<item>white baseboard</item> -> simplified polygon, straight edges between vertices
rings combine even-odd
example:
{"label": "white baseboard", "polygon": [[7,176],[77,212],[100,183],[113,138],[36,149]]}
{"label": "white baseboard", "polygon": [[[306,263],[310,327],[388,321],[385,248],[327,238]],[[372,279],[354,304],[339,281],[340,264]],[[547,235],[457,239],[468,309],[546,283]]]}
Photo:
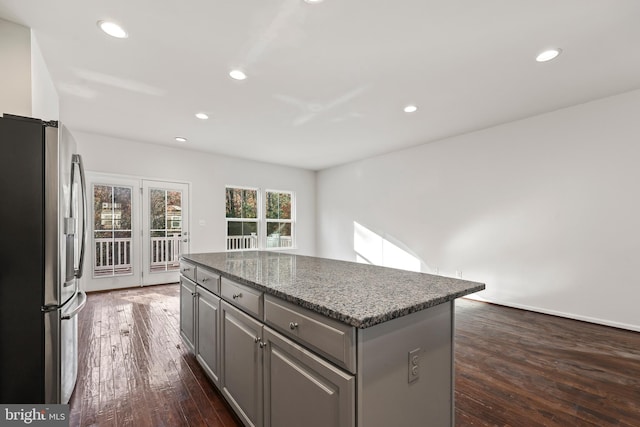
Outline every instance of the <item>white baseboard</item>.
{"label": "white baseboard", "polygon": [[520,304],[489,299],[473,295],[469,295],[464,297],[465,298],[510,307],[529,311],[561,317],[597,324],[628,330],[636,332],[640,332],[640,325],[635,325],[623,323],[602,319],[587,316],[583,316],[575,314],[552,310]]}

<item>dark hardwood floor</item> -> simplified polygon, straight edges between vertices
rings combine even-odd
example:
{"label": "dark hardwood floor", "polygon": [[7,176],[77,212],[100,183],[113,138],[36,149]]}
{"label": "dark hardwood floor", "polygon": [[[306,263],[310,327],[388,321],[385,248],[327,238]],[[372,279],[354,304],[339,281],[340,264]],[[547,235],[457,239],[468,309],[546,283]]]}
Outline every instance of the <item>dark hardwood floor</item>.
{"label": "dark hardwood floor", "polygon": [[[632,332],[463,299],[456,302],[456,426],[599,426],[640,427],[640,333]],[[78,383],[70,403],[71,426],[205,426],[228,427],[241,425],[190,354],[184,349],[179,336],[179,285],[162,285],[151,287],[90,294],[86,308],[80,315],[79,366]]]}

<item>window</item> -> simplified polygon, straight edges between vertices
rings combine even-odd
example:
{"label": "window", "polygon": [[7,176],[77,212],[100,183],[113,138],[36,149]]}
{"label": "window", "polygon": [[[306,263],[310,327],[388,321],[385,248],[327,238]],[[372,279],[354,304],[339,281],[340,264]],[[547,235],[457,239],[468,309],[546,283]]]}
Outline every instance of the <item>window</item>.
{"label": "window", "polygon": [[293,225],[292,214],[292,192],[284,192],[266,191],[265,215],[266,227],[266,248],[287,248],[293,246],[292,237],[292,229]]}
{"label": "window", "polygon": [[228,250],[258,249],[258,244],[258,189],[239,188],[227,187],[226,192],[227,249]]}
{"label": "window", "polygon": [[[227,250],[240,250],[268,248],[269,249],[294,247],[294,197],[292,192],[268,190],[263,192],[258,189],[250,188],[226,187],[226,194]],[[260,201],[264,198],[264,204]]]}

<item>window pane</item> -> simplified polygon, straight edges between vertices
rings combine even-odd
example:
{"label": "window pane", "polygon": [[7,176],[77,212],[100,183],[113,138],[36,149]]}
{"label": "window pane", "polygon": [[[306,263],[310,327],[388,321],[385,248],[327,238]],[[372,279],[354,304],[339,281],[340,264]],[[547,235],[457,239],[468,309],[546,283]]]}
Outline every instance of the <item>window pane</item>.
{"label": "window pane", "polygon": [[291,227],[291,223],[279,222],[267,222],[267,233],[266,246],[267,248],[284,247],[292,247]]}
{"label": "window pane", "polygon": [[279,219],[291,219],[291,193],[279,193]]}
{"label": "window pane", "polygon": [[226,224],[228,225],[227,236],[227,250],[257,249],[258,245],[257,229],[258,223],[255,222],[230,221]]}
{"label": "window pane", "polygon": [[227,236],[247,236],[253,234],[257,234],[257,222],[228,221],[228,227]]}
{"label": "window pane", "polygon": [[151,229],[164,230],[165,228],[165,190],[157,189],[150,189],[149,192],[150,214],[150,219]]}
{"label": "window pane", "polygon": [[267,225],[267,234],[268,236],[276,234],[283,236],[291,236],[291,223],[285,222],[268,222]]}
{"label": "window pane", "polygon": [[242,218],[257,218],[257,190],[243,190],[243,207]]}
{"label": "window pane", "polygon": [[131,196],[132,190],[128,187],[114,187],[113,192],[114,192],[113,215],[113,229],[131,230]]}
{"label": "window pane", "polygon": [[180,243],[182,234],[182,192],[180,191],[165,189],[149,189],[150,216],[150,249],[149,272],[152,273],[170,271],[178,269],[179,265],[178,261],[180,254],[181,247]]}
{"label": "window pane", "polygon": [[242,218],[242,198],[243,194],[241,189],[230,188],[226,188],[226,218]]}
{"label": "window pane", "polygon": [[167,225],[168,233],[176,233],[181,231],[182,223],[182,216],[181,197],[182,193],[179,191],[167,191]]}
{"label": "window pane", "polygon": [[132,235],[131,228],[131,210],[132,188],[107,185],[96,185],[93,187],[94,197],[94,262],[93,271],[94,277],[125,275],[132,273],[131,254]]}
{"label": "window pane", "polygon": [[94,188],[94,230],[112,230],[112,209],[111,207],[113,191],[113,186],[95,185]]}
{"label": "window pane", "polygon": [[279,219],[279,193],[267,192],[266,195],[266,219]]}
{"label": "window pane", "polygon": [[267,219],[291,219],[291,193],[281,192],[283,193],[273,192],[266,192],[266,199],[265,208],[266,212],[265,215]]}

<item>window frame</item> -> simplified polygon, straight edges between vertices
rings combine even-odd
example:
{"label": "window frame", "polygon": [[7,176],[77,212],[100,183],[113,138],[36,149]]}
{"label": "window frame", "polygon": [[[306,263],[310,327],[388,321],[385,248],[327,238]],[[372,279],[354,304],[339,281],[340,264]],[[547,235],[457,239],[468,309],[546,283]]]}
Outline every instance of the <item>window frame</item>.
{"label": "window frame", "polygon": [[[295,230],[296,222],[296,196],[295,191],[287,190],[265,189],[257,187],[234,185],[225,185],[225,251],[230,252],[234,252],[254,250],[287,250],[296,249],[296,234]],[[256,191],[257,214],[257,218],[228,218],[226,215],[227,189]],[[229,221],[234,222],[248,222],[257,224],[257,247],[251,248],[229,249]],[[290,195],[291,211],[291,219],[266,219],[266,213],[267,193],[285,193]],[[291,235],[291,245],[287,246],[267,247],[267,228],[269,223],[284,223],[290,223]]]}
{"label": "window frame", "polygon": [[[290,190],[284,190],[264,189],[263,215],[264,225],[263,229],[264,249],[269,250],[276,249],[281,250],[296,249],[295,228],[295,214],[296,210],[295,197],[295,192]],[[290,195],[291,215],[291,219],[271,219],[267,218],[266,205],[268,198],[268,193],[285,193]],[[291,231],[291,242],[290,246],[267,247],[268,236],[267,231],[269,223],[289,223]]]}

